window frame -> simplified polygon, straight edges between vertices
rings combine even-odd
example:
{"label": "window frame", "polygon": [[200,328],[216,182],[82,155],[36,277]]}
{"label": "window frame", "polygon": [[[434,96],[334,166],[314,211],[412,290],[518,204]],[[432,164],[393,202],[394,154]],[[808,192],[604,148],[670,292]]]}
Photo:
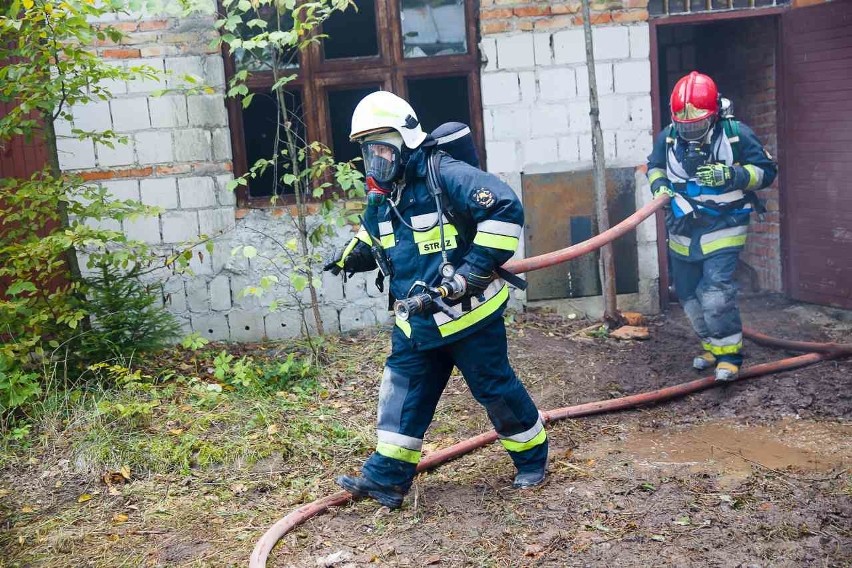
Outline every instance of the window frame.
{"label": "window frame", "polygon": [[[322,142],[332,149],[332,134],[327,94],[331,90],[377,85],[407,99],[407,80],[435,78],[454,76],[467,78],[470,125],[483,168],[486,162],[481,93],[481,58],[479,50],[479,0],[464,0],[465,12],[467,53],[413,58],[404,58],[403,50],[400,0],[375,0],[378,56],[324,59],[323,43],[311,43],[301,55],[296,79],[288,84],[288,89],[301,91],[307,140]],[[241,101],[234,98],[225,98],[230,128],[234,176],[244,175],[249,168],[245,142],[245,126],[243,122]],[[238,208],[267,208],[272,207],[269,196],[251,196],[247,187],[240,185],[236,190]],[[273,83],[271,72],[250,72],[247,84],[250,90],[269,89]],[[225,66],[226,84],[236,72],[236,63],[223,44],[222,51]],[[288,194],[279,197],[277,204],[286,205],[294,203],[294,195]]]}

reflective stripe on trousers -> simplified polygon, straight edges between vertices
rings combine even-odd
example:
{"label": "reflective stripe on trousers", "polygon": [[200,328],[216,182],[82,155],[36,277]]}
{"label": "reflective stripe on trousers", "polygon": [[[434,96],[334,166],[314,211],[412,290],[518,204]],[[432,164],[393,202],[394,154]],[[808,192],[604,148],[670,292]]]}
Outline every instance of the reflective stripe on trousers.
{"label": "reflective stripe on trousers", "polygon": [[547,436],[537,408],[509,364],[504,323],[500,317],[473,334],[438,348],[421,351],[414,349],[399,329],[393,332],[393,350],[387,361],[380,390],[377,426],[377,449],[362,468],[364,475],[379,483],[407,488],[410,484],[421,455],[422,441],[454,366],[459,368],[476,400],[484,407],[501,440],[519,471],[533,470],[541,466],[547,455]]}
{"label": "reflective stripe on trousers", "polygon": [[694,330],[700,339],[704,350],[714,354],[718,360],[725,361],[738,365],[742,363],[742,327],[740,313],[737,304],[737,292],[733,277],[739,255],[735,249],[729,252],[723,252],[702,260],[694,261],[686,260],[674,255],[671,256],[670,272],[680,302]]}

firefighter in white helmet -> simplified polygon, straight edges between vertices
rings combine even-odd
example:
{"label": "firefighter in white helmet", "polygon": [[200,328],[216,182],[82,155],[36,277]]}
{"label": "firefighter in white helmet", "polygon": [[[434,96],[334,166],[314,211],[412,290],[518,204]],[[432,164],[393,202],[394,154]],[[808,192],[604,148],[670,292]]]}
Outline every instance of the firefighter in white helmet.
{"label": "firefighter in white helmet", "polygon": [[[493,276],[495,269],[511,258],[517,247],[523,223],[523,207],[512,189],[494,176],[441,152],[435,155],[411,105],[390,92],[372,92],[359,103],[353,113],[351,139],[360,143],[370,192],[363,225],[342,256],[326,267],[334,272],[361,272],[380,268],[389,275],[391,299],[408,300],[418,290],[445,284],[456,292],[421,311],[397,317],[392,336],[392,353],[387,359],[379,395],[376,449],[363,466],[361,476],[340,476],[338,483],[357,497],[371,497],[391,508],[399,507],[412,482],[421,454],[423,437],[454,366],[461,371],[475,398],[482,404],[518,471],[513,484],[520,489],[537,485],[544,481],[548,450],[547,435],[538,409],[508,363],[505,327],[502,315],[509,293],[506,282]],[[434,183],[426,181],[432,171]]]}

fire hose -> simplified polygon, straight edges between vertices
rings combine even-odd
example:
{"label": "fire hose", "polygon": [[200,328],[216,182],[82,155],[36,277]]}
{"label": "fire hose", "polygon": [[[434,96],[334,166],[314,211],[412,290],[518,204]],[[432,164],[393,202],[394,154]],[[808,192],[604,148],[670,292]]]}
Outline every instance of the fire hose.
{"label": "fire hose", "polygon": [[[752,378],[800,368],[824,361],[852,356],[852,344],[802,342],[774,338],[744,327],[743,333],[746,338],[768,346],[786,350],[807,352],[807,354],[753,366],[741,371],[738,380]],[[623,410],[661,402],[701,391],[719,385],[712,375],[668,387],[618,398],[586,403],[542,412],[543,419],[547,423],[568,418],[573,418]],[[663,196],[655,199],[612,228],[581,243],[539,256],[509,262],[502,267],[512,273],[522,273],[547,267],[573,259],[593,251],[634,229],[637,225],[668,203],[669,197]],[[297,508],[271,526],[256,544],[250,557],[249,568],[264,568],[270,552],[280,539],[295,527],[335,506],[342,506],[353,498],[348,491],[340,491]],[[427,471],[498,440],[498,434],[492,430],[427,455],[417,466],[417,473]]]}

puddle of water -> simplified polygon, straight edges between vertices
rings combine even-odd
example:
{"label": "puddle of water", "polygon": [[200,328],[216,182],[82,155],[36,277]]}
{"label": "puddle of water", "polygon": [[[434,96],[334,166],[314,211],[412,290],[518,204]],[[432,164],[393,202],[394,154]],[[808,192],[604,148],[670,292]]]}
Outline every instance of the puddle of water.
{"label": "puddle of water", "polygon": [[668,464],[688,464],[698,470],[712,469],[740,477],[761,466],[773,469],[807,472],[817,472],[846,467],[852,460],[852,425],[797,421],[783,421],[771,426],[743,426],[722,423],[702,424],[673,431],[631,432],[617,450],[633,455],[637,462],[653,466]]}

